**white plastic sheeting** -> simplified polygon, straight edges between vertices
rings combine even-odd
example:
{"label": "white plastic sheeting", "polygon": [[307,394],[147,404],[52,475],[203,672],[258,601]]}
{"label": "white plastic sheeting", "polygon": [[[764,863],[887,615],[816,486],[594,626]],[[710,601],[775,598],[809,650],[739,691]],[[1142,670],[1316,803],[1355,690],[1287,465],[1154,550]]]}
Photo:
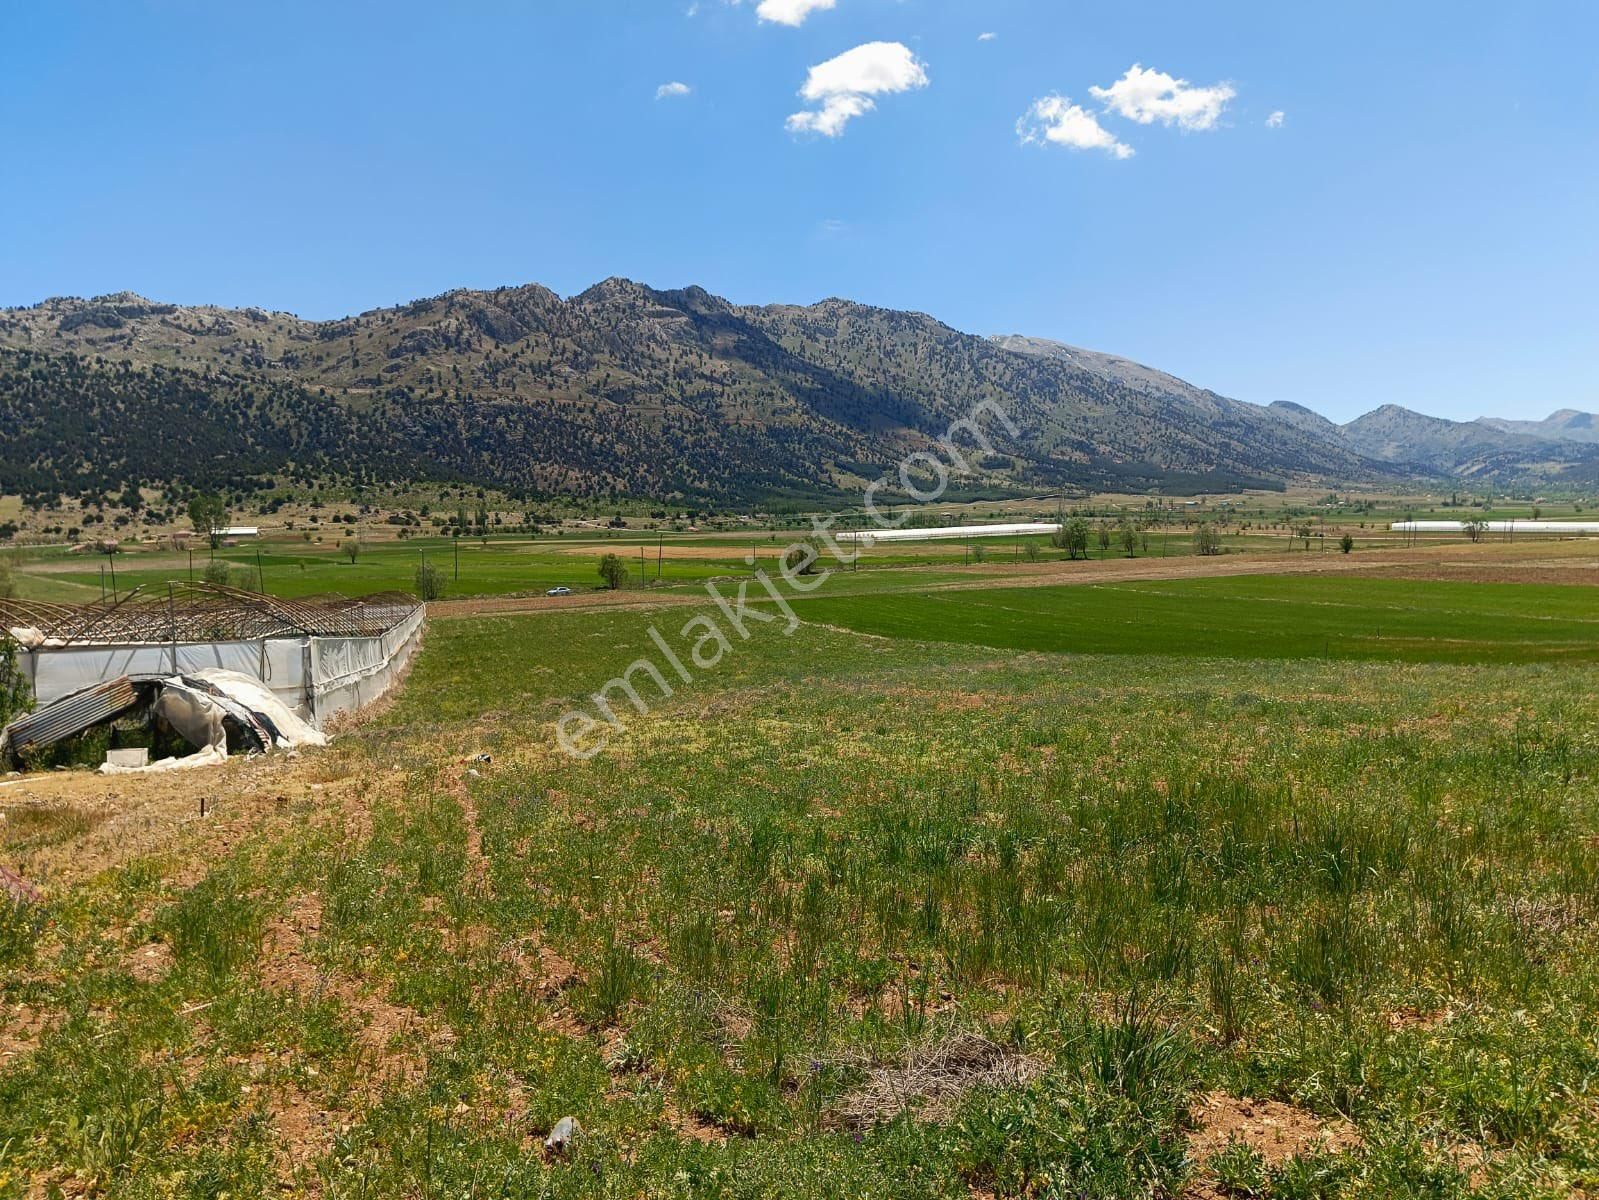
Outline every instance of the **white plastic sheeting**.
{"label": "white plastic sheeting", "polygon": [[[1510,534],[1523,533],[1583,535],[1599,534],[1599,522],[1586,521],[1503,520],[1481,522],[1485,532]],[[1422,520],[1391,523],[1390,530],[1397,532],[1464,532],[1467,523],[1459,521]]]}
{"label": "white plastic sheeting", "polygon": [[1060,523],[1015,523],[945,527],[866,530],[836,534],[836,540],[843,542],[858,542],[868,546],[880,542],[902,541],[955,540],[973,538],[1053,534],[1061,528]]}
{"label": "white plastic sheeting", "polygon": [[309,639],[309,659],[311,675],[315,683],[314,717],[321,721],[337,713],[361,708],[381,698],[403,673],[419,644],[426,611],[419,607],[410,617],[377,638],[339,638],[317,637]]}
{"label": "white plastic sheeting", "polygon": [[[189,756],[168,758],[140,766],[121,766],[108,761],[99,771],[106,775],[157,773],[216,765],[229,757],[224,720],[228,715],[256,726],[256,737],[271,737],[270,749],[287,750],[327,744],[328,738],[287,707],[257,679],[234,672],[210,669],[162,681],[155,711],[182,736],[201,748]],[[200,684],[216,690],[213,694]]]}
{"label": "white plastic sheeting", "polygon": [[140,766],[121,766],[108,762],[97,768],[100,775],[121,775],[159,773],[176,770],[186,770],[218,765],[227,761],[228,753],[225,743],[219,747],[215,744],[187,756],[166,758]]}
{"label": "white plastic sheeting", "polygon": [[294,749],[303,746],[322,746],[327,744],[328,738],[286,705],[258,680],[242,674],[221,670],[203,670],[193,673],[193,677],[208,683],[226,696],[243,705],[259,718],[264,717],[275,731],[275,747],[279,749]]}
{"label": "white plastic sheeting", "polygon": [[289,707],[302,708],[307,698],[304,637],[242,642],[112,645],[92,643],[28,648],[23,657],[29,669],[38,705],[47,704],[107,679],[123,676],[172,676],[219,668],[263,680]]}
{"label": "white plastic sheeting", "polygon": [[204,677],[208,672],[223,671],[246,677],[269,690],[278,703],[320,728],[333,715],[369,704],[380,698],[402,673],[420,643],[425,613],[420,607],[404,621],[378,637],[342,638],[291,636],[243,642],[111,645],[90,643],[64,646],[25,646],[18,658],[30,678],[37,704],[46,705],[108,679],[127,675],[161,679],[181,675]]}

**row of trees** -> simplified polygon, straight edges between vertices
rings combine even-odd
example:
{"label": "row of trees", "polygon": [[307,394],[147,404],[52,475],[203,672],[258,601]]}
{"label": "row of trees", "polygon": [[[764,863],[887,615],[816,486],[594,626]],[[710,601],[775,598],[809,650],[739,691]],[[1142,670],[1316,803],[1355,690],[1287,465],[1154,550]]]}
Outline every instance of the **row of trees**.
{"label": "row of trees", "polygon": [[[1131,559],[1141,550],[1147,553],[1149,532],[1126,517],[1115,524],[1103,523],[1091,527],[1085,519],[1075,516],[1063,522],[1051,538],[1052,547],[1066,551],[1070,559],[1088,558],[1091,537],[1102,553],[1108,553],[1113,545]],[[1196,525],[1193,535],[1194,553],[1207,556],[1221,553],[1221,533],[1213,524],[1207,522]]]}

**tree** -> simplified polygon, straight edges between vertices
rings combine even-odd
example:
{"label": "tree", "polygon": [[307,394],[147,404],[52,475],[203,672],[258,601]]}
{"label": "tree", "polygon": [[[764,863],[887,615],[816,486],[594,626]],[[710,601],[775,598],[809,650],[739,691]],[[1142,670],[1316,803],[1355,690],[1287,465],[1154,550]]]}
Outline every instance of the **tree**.
{"label": "tree", "polygon": [[1137,532],[1132,523],[1125,519],[1119,524],[1117,534],[1119,543],[1129,558],[1135,557],[1135,552],[1137,545]]}
{"label": "tree", "polygon": [[1480,542],[1487,529],[1486,522],[1477,517],[1471,517],[1463,522],[1463,530],[1472,543]]}
{"label": "tree", "polygon": [[785,575],[811,575],[817,573],[821,550],[818,540],[813,537],[806,537],[789,545],[783,553],[782,566]]}
{"label": "tree", "polygon": [[1194,543],[1195,553],[1202,556],[1211,556],[1220,554],[1221,549],[1220,536],[1212,524],[1207,521],[1197,526],[1194,533]]}
{"label": "tree", "polygon": [[421,601],[430,601],[440,599],[445,593],[445,574],[433,564],[423,560],[416,570],[415,577],[415,593]]}
{"label": "tree", "polygon": [[219,494],[200,494],[191,499],[188,508],[188,515],[195,532],[207,538],[213,550],[220,544],[222,530],[227,527],[230,514],[226,503]]}
{"label": "tree", "polygon": [[229,583],[230,565],[225,559],[213,559],[204,567],[203,578],[208,583],[225,586]]}
{"label": "tree", "polygon": [[349,538],[342,542],[340,546],[341,551],[345,554],[352,566],[356,563],[362,546],[357,538]]}
{"label": "tree", "polygon": [[1351,553],[1355,545],[1353,536],[1346,532],[1342,537],[1340,541],[1340,549],[1345,554]]}
{"label": "tree", "polygon": [[1108,552],[1111,545],[1111,534],[1109,526],[1103,522],[1098,525],[1097,532],[1097,537],[1098,545],[1102,553]]}
{"label": "tree", "polygon": [[628,574],[628,567],[622,558],[614,553],[607,553],[599,560],[598,573],[609,590],[619,590],[626,581]]}
{"label": "tree", "polygon": [[1086,521],[1081,516],[1074,516],[1062,525],[1051,538],[1052,544],[1057,548],[1066,550],[1070,559],[1087,556],[1089,540],[1089,529]]}
{"label": "tree", "polygon": [[1023,557],[1029,562],[1037,562],[1040,557],[1040,551],[1036,542],[1029,541],[1023,547]]}

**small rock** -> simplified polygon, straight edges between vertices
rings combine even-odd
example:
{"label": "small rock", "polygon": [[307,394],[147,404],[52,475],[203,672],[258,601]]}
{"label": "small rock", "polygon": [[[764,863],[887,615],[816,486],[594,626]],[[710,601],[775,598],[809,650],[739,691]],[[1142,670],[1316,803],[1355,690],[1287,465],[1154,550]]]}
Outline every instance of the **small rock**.
{"label": "small rock", "polygon": [[545,1150],[553,1154],[565,1155],[581,1132],[580,1125],[574,1117],[568,1116],[560,1119],[555,1125],[545,1141]]}
{"label": "small rock", "polygon": [[477,770],[469,768],[465,773],[465,777],[476,779],[481,778],[480,774]]}

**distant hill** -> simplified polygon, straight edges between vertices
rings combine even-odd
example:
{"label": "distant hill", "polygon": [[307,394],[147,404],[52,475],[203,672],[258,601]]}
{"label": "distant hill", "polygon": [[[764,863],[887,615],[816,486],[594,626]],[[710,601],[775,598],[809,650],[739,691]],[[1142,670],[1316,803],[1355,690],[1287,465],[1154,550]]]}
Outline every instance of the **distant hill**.
{"label": "distant hill", "polygon": [[1479,423],[1488,427],[1506,432],[1519,434],[1547,441],[1571,441],[1599,443],[1599,416],[1570,409],[1562,409],[1539,421],[1480,418]]}
{"label": "distant hill", "polygon": [[1281,486],[1299,480],[1343,486],[1444,472],[1446,455],[1413,456],[1405,441],[1332,424],[1297,406],[1243,404],[1125,359],[1032,338],[987,339],[959,332],[927,316],[832,299],[810,306],[736,306],[699,288],[664,291],[613,278],[566,300],[540,285],[455,292],[328,322],[277,312],[168,304],[125,293],[0,311],[0,491],[111,490],[134,480],[219,486],[286,476],[471,482],[529,496],[619,497],[750,503],[857,497],[866,482],[937,439],[984,400],[1004,406],[1015,435],[988,421],[993,450],[957,486],[988,494],[1062,488],[1189,491]]}
{"label": "distant hill", "polygon": [[1599,478],[1599,417],[1564,409],[1541,422],[1483,419],[1466,423],[1427,416],[1396,405],[1385,405],[1341,426],[1301,405],[1279,400],[1262,408],[1242,404],[1132,361],[1043,339],[1002,335],[991,340],[1014,351],[1074,365],[1122,385],[1189,405],[1220,420],[1242,412],[1242,419],[1274,423],[1280,436],[1310,439],[1310,444],[1336,446],[1380,473],[1376,464],[1414,478],[1482,480],[1500,484],[1545,482],[1587,484]]}

